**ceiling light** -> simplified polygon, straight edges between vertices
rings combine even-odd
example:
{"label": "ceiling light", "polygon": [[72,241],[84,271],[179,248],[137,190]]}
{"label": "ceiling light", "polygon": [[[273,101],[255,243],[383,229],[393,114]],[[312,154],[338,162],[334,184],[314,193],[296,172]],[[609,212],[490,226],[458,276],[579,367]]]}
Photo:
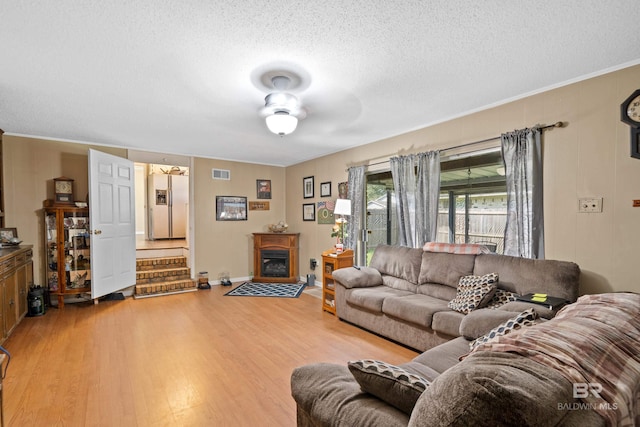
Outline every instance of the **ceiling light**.
{"label": "ceiling light", "polygon": [[296,117],[291,115],[285,111],[278,111],[273,114],[266,117],[266,124],[269,130],[274,133],[278,135],[283,136],[292,133],[296,129],[298,121]]}
{"label": "ceiling light", "polygon": [[271,78],[273,86],[276,91],[269,94],[265,97],[265,107],[261,110],[261,114],[265,119],[268,129],[275,134],[282,136],[287,135],[295,131],[299,119],[306,117],[306,112],[301,106],[298,98],[290,93],[285,92],[289,86],[290,82],[290,78],[282,75],[278,75]]}

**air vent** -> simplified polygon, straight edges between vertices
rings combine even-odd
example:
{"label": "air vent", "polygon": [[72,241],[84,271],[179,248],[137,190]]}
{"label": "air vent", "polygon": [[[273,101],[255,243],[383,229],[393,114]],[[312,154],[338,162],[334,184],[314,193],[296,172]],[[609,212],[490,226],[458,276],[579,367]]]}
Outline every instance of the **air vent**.
{"label": "air vent", "polygon": [[212,169],[212,178],[215,180],[230,180],[230,170],[217,169],[213,168],[215,169]]}

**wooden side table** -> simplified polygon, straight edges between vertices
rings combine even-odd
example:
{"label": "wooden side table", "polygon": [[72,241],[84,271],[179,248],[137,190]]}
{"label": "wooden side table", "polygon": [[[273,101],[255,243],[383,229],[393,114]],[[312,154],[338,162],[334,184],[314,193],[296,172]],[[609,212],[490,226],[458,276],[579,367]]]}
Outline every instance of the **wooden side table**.
{"label": "wooden side table", "polygon": [[354,255],[352,250],[347,250],[337,255],[333,249],[322,253],[322,272],[323,276],[322,281],[322,309],[335,315],[336,314],[335,299],[335,282],[332,275],[333,271],[342,268],[353,266],[353,257]]}

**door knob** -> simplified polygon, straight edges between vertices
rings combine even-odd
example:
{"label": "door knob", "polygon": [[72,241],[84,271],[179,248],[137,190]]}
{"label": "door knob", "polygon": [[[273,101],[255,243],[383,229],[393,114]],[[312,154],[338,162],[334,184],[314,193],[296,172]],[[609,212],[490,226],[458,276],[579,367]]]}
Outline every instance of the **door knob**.
{"label": "door knob", "polygon": [[90,231],[90,234],[93,234],[98,235],[102,233],[102,231],[97,229],[97,230]]}

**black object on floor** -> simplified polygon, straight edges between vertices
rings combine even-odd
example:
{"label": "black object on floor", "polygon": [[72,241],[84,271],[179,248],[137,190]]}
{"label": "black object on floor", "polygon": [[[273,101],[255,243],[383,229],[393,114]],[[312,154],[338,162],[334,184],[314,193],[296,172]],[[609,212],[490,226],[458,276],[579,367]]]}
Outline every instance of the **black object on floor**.
{"label": "black object on floor", "polygon": [[124,296],[121,292],[118,292],[114,293],[108,294],[100,298],[99,301],[108,301],[125,300]]}

